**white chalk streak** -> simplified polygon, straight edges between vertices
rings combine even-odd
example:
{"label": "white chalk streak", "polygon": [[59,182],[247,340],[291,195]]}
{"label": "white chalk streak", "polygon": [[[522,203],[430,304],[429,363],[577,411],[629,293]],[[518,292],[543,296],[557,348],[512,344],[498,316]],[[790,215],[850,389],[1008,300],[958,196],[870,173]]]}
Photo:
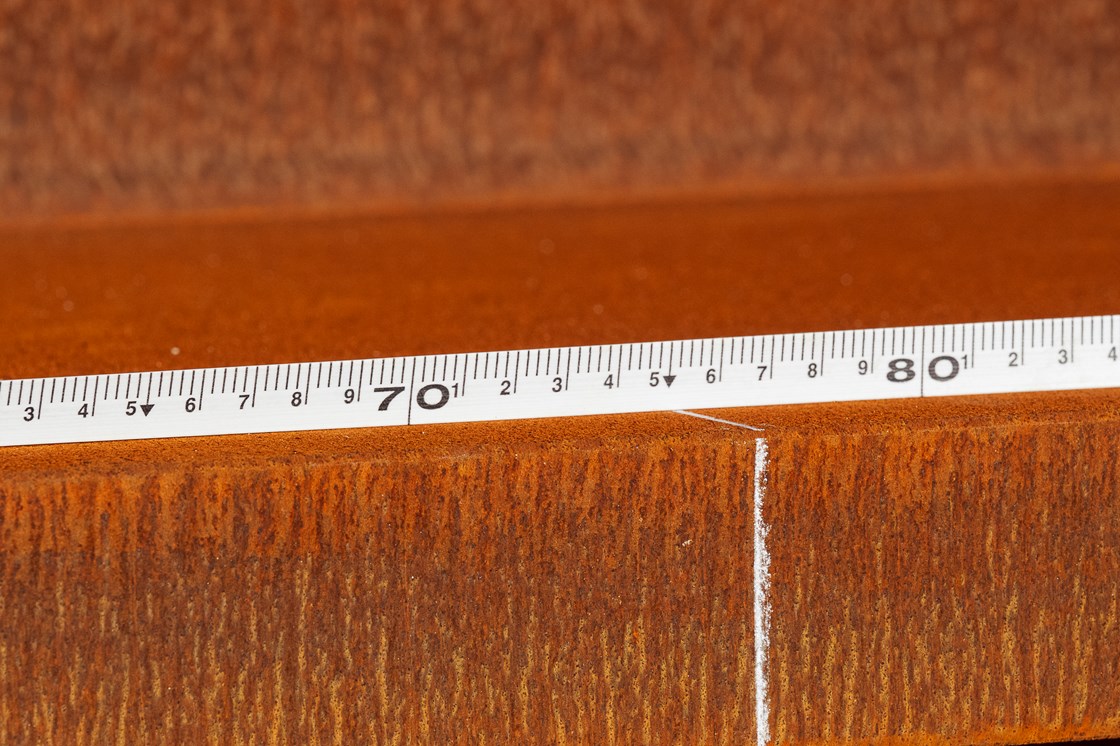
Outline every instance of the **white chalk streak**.
{"label": "white chalk streak", "polygon": [[740,423],[714,417],[685,410],[672,410],[677,413],[694,417],[715,422],[734,426],[754,431],[762,432],[763,428],[756,427]]}
{"label": "white chalk streak", "polygon": [[763,517],[762,506],[766,494],[768,470],[768,443],[763,437],[755,440],[755,452],[753,494],[753,567],[755,682],[756,745],[765,746],[769,743],[769,711],[767,665],[771,608],[769,599],[770,579],[770,557],[767,547],[768,527]]}

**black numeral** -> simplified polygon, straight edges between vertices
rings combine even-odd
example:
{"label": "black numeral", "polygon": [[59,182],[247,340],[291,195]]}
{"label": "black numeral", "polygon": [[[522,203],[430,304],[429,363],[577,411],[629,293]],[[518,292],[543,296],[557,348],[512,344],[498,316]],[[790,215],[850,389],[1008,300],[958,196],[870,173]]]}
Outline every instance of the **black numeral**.
{"label": "black numeral", "polygon": [[356,397],[355,390],[351,388],[347,388],[344,393],[344,403],[349,404],[354,403]]}
{"label": "black numeral", "polygon": [[291,403],[291,407],[300,407],[303,403],[303,396],[302,392],[297,391],[292,394]]}
{"label": "black numeral", "polygon": [[379,411],[386,411],[393,399],[404,391],[406,387],[400,386],[393,387],[379,387],[374,389],[374,393],[386,393],[388,394],[381,403],[378,408]]}
{"label": "black numeral", "polygon": [[1020,363],[1019,352],[1009,352],[1009,360],[1008,367],[1019,367]]}
{"label": "black numeral", "polygon": [[512,383],[508,380],[503,380],[501,384],[500,395],[506,396],[507,395],[511,395]]}
{"label": "black numeral", "polygon": [[251,394],[241,394],[240,397],[240,402],[239,409],[243,410],[251,398]]}
{"label": "black numeral", "polygon": [[[448,388],[441,384],[429,384],[418,390],[416,398],[417,403],[421,408],[429,410],[439,409],[447,404],[450,398],[450,392]],[[431,392],[438,392],[438,399],[435,401],[431,401],[428,395]]]}
{"label": "black numeral", "polygon": [[35,416],[35,411],[34,407],[29,406],[25,408],[23,420],[29,422],[33,420]]}
{"label": "black numeral", "polygon": [[613,389],[614,385],[614,379],[613,374],[609,374],[605,380],[603,385],[609,389]]}
{"label": "black numeral", "polygon": [[[959,374],[960,370],[960,362],[953,356],[942,355],[931,360],[928,366],[928,373],[930,378],[936,381],[942,382],[951,380]],[[948,368],[945,367],[947,362]]]}
{"label": "black numeral", "polygon": [[83,404],[78,411],[78,415],[84,418],[88,417],[90,413],[89,412],[89,408],[88,403],[83,403]]}
{"label": "black numeral", "polygon": [[554,392],[558,392],[562,391],[563,387],[563,379],[560,377],[555,377],[552,382],[553,384],[551,390]]}
{"label": "black numeral", "polygon": [[914,369],[914,360],[907,358],[899,358],[890,361],[887,375],[887,379],[892,382],[903,383],[913,380],[916,376]]}
{"label": "black numeral", "polygon": [[809,364],[807,374],[809,378],[817,378],[819,371],[818,364],[814,362]]}
{"label": "black numeral", "polygon": [[193,397],[191,397],[186,400],[185,405],[185,411],[189,413],[196,411],[197,407],[197,400]]}

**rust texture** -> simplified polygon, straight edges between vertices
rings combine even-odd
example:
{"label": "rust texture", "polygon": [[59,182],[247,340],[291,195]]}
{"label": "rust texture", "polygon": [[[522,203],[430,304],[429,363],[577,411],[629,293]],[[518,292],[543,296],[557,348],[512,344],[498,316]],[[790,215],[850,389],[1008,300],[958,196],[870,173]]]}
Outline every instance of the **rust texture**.
{"label": "rust texture", "polygon": [[[0,741],[61,743],[178,741],[349,742],[752,743],[755,738],[755,439],[770,444],[763,508],[770,561],[767,723],[773,743],[1008,743],[1120,734],[1120,487],[1114,455],[1120,447],[1120,402],[1108,391],[714,411],[761,432],[670,413],[525,422],[3,449],[0,461]],[[2,231],[0,377],[853,327],[1108,312],[1120,307],[1120,186],[1105,183],[623,207],[205,222],[187,219]]]}
{"label": "rust texture", "polygon": [[772,484],[769,512],[774,626],[770,648],[775,740],[779,743],[864,741],[892,733],[909,734],[913,742],[1004,743],[1120,734],[1120,472],[1112,455],[1120,440],[1120,413],[1114,393],[1085,397],[1058,395],[1029,421],[999,406],[987,417],[926,401],[910,406],[903,416],[884,405],[866,405],[859,425],[835,423],[793,433],[778,427],[771,446]]}
{"label": "rust texture", "polygon": [[396,0],[373,3],[258,0],[251,2],[15,2],[0,3],[0,217],[108,210],[140,211],[239,205],[420,202],[599,194],[847,180],[1114,169],[1120,161],[1120,11],[1107,1],[1023,2],[1012,0],[844,3],[828,0],[795,3],[665,0],[607,4],[573,0],[513,3],[496,0]]}
{"label": "rust texture", "polygon": [[552,443],[545,427],[516,442],[497,429],[454,454],[421,446],[401,455],[390,432],[367,438],[362,460],[287,458],[266,468],[186,467],[171,461],[87,481],[36,480],[2,487],[4,553],[0,557],[3,645],[0,649],[0,725],[12,742],[150,742],[161,738],[172,742],[393,743],[632,743],[688,735],[743,743],[753,731],[753,711],[739,695],[753,686],[750,627],[749,504],[739,488],[752,467],[753,441],[680,434],[662,421],[660,430],[630,438]]}

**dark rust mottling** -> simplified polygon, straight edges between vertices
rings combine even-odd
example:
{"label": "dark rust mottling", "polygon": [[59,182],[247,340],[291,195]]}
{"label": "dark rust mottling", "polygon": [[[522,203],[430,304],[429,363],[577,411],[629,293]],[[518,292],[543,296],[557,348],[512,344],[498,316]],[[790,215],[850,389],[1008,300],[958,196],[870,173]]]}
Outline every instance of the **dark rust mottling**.
{"label": "dark rust mottling", "polygon": [[1120,474],[1114,457],[1120,444],[1120,413],[1113,393],[1065,399],[1075,409],[1064,417],[1024,417],[1021,399],[1008,398],[988,418],[940,421],[936,406],[924,401],[909,407],[912,419],[886,427],[848,424],[799,432],[781,429],[771,438],[771,500],[766,507],[771,530],[774,624],[770,659],[777,742],[849,742],[906,734],[959,743],[988,743],[1114,735],[1120,731]]}
{"label": "dark rust mottling", "polygon": [[714,187],[741,188],[986,174],[1115,172],[1120,160],[1120,13],[1110,1],[951,0],[793,3],[672,0],[601,4],[584,0],[381,0],[377,2],[261,0],[118,2],[15,2],[0,3],[0,219],[79,212],[124,212],[280,204],[420,204],[443,201],[603,196]]}
{"label": "dark rust mottling", "polygon": [[[1120,400],[1105,391],[713,411],[713,415],[765,428],[762,433],[670,413],[544,421],[0,449],[0,741],[74,743],[115,741],[392,742],[741,743],[754,741],[753,474],[756,436],[771,448],[764,514],[770,526],[772,624],[768,657],[771,734],[781,743],[1005,743],[1120,734],[1120,474]],[[0,236],[0,376],[6,377],[970,320],[1112,312],[1120,308],[1120,186],[1104,183],[647,206],[203,222],[191,220],[5,229]]]}
{"label": "dark rust mottling", "polygon": [[160,463],[61,486],[52,479],[0,485],[0,617],[0,731],[14,742],[85,742],[207,741],[470,743],[487,742],[623,743],[666,742],[673,733],[741,743],[753,732],[753,711],[740,696],[753,687],[749,525],[753,439],[680,433],[665,416],[653,432],[601,442],[551,442],[545,427],[529,440],[508,443],[498,426],[472,450],[446,458],[426,452],[317,463],[296,455],[265,468]]}

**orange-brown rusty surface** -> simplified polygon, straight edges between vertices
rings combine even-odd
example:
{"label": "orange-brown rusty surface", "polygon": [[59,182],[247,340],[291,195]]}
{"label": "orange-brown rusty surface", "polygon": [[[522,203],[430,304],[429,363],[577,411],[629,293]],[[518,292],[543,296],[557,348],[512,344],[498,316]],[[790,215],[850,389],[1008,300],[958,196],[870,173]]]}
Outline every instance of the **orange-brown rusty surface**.
{"label": "orange-brown rusty surface", "polygon": [[0,3],[0,218],[90,210],[131,211],[255,204],[373,204],[644,192],[725,185],[733,188],[939,175],[1069,172],[1120,166],[1120,12],[1108,1],[930,0],[909,3],[824,0],[793,3],[674,0],[603,3],[584,0],[381,0],[374,2],[263,0],[162,0],[16,2]]}
{"label": "orange-brown rusty surface", "polygon": [[1120,408],[1113,393],[1083,399],[1059,397],[1061,406],[1100,408],[1096,416],[1075,415],[1047,421],[1016,415],[1013,405],[969,421],[940,421],[937,405],[914,407],[929,418],[918,431],[844,427],[841,433],[780,431],[771,439],[772,491],[769,512],[774,627],[770,641],[775,741],[783,743],[818,739],[845,743],[885,733],[936,734],[967,743],[1120,734],[1120,597],[1120,474],[1114,458],[1120,439]]}
{"label": "orange-brown rusty surface", "polygon": [[[1120,404],[1114,390],[945,400],[723,410],[712,414],[764,428],[756,432],[672,413],[543,421],[3,449],[0,455],[0,729],[12,742],[372,740],[383,742],[743,743],[755,740],[753,478],[756,437],[766,438],[770,453],[763,507],[771,559],[768,723],[777,743],[1005,743],[1120,734],[1120,474]],[[1075,314],[1114,312],[1120,305],[1120,185],[1101,184],[691,204],[197,223],[192,221],[10,229],[0,239],[0,377]]]}

